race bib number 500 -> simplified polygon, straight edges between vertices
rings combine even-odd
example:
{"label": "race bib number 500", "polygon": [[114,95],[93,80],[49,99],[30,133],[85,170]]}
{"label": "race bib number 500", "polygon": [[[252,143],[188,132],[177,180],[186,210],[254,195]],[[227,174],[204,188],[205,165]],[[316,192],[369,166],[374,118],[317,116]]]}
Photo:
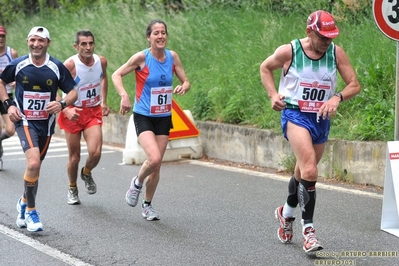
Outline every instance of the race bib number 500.
{"label": "race bib number 500", "polygon": [[317,113],[322,105],[328,100],[330,96],[331,86],[331,82],[327,81],[318,81],[304,80],[300,80],[299,85],[297,92],[297,96],[298,102],[299,107],[302,112],[308,112]]}

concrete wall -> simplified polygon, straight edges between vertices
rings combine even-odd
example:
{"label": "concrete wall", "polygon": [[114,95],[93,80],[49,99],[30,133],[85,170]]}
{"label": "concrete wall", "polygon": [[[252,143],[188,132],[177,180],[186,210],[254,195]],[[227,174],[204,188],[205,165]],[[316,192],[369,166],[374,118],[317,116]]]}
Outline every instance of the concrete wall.
{"label": "concrete wall", "polygon": [[[241,162],[253,165],[284,170],[283,159],[293,154],[288,142],[282,136],[282,134],[276,134],[266,130],[233,125],[222,124],[211,122],[197,122],[197,126],[201,132],[200,138],[203,146],[203,153],[209,157],[237,162]],[[326,178],[330,178],[336,176],[347,179],[359,184],[370,184],[382,187],[384,185],[386,158],[386,142],[367,142],[338,140],[330,139],[326,146],[325,153],[319,165],[319,176]]]}
{"label": "concrete wall", "polygon": [[[276,134],[266,130],[242,126],[223,124],[212,122],[195,122],[200,131],[200,140],[203,146],[203,153],[210,158],[244,163],[264,167],[269,167],[277,169],[284,169],[283,159],[293,155],[288,142],[283,138],[281,134]],[[383,187],[384,183],[386,159],[386,142],[367,142],[338,140],[330,139],[326,147],[325,153],[319,165],[319,176],[326,178],[337,176],[347,178],[355,183],[362,184],[369,184]],[[112,114],[104,118],[103,135],[104,143],[124,147],[126,140],[126,134],[128,126],[129,116],[124,116]],[[63,134],[56,126],[56,134]]]}

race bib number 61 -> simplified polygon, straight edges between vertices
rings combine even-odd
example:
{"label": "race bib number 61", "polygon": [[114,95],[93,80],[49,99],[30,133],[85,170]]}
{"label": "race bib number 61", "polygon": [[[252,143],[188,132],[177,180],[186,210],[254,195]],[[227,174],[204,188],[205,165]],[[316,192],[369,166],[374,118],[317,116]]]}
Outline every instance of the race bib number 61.
{"label": "race bib number 61", "polygon": [[170,86],[168,87],[157,87],[151,88],[151,100],[150,113],[153,114],[166,114],[171,112],[172,108],[172,87]]}

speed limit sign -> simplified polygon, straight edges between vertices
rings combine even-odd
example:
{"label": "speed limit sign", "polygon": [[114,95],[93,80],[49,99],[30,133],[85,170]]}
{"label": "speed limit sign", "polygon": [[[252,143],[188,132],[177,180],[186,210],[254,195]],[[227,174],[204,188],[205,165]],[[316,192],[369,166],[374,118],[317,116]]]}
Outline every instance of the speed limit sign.
{"label": "speed limit sign", "polygon": [[399,77],[399,0],[373,0],[373,13],[375,21],[378,27],[382,33],[391,39],[397,41],[396,62],[396,82],[395,105],[395,130],[394,135],[395,141],[399,141]]}
{"label": "speed limit sign", "polygon": [[388,37],[396,41],[399,41],[399,0],[373,0],[373,13],[375,21],[378,27],[381,31],[383,33]]}

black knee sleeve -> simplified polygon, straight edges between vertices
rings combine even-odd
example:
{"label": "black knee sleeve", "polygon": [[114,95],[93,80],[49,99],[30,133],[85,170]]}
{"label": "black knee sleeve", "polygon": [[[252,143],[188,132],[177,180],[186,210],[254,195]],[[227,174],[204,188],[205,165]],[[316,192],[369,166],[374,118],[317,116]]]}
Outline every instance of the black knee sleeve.
{"label": "black knee sleeve", "polygon": [[289,195],[293,195],[297,193],[297,188],[299,184],[299,182],[294,178],[296,177],[292,176],[289,182],[288,189],[288,193]]}
{"label": "black knee sleeve", "polygon": [[312,221],[315,207],[316,196],[315,181],[311,181],[301,180],[301,181],[298,187],[298,199],[299,205],[302,211],[302,219],[309,221]]}
{"label": "black knee sleeve", "polygon": [[26,179],[24,183],[25,187],[25,193],[24,193],[27,200],[28,204],[27,206],[30,208],[34,208],[35,206],[35,200],[37,192],[38,186],[38,180],[37,180],[33,182],[27,182]]}
{"label": "black knee sleeve", "polygon": [[301,184],[299,184],[298,187],[298,201],[300,208],[303,211],[301,212],[305,212],[305,207],[306,205],[309,201],[309,195],[306,188]]}
{"label": "black knee sleeve", "polygon": [[288,187],[288,191],[287,204],[292,207],[294,208],[298,205],[298,201],[297,188],[299,184],[299,182],[294,178],[296,177],[292,176],[289,182]]}

